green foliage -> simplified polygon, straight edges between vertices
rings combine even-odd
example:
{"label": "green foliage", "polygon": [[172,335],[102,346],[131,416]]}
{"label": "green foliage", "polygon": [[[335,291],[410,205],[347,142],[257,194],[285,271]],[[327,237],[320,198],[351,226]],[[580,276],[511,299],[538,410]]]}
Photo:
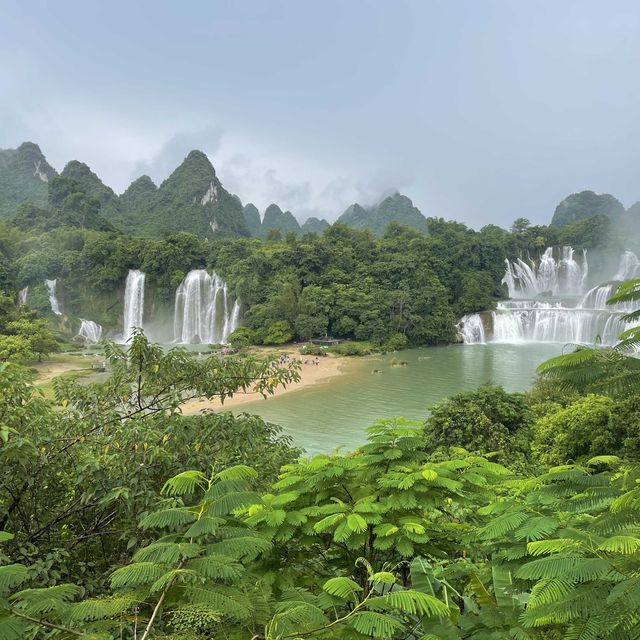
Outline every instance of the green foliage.
{"label": "green foliage", "polygon": [[41,358],[59,350],[59,345],[49,327],[47,321],[41,318],[34,312],[23,306],[16,308],[12,299],[3,295],[0,290],[0,361],[24,362],[36,358]]}
{"label": "green foliage", "polygon": [[275,322],[266,328],[262,336],[262,342],[266,345],[278,345],[287,343],[293,341],[294,333],[290,325],[287,321],[283,320]]}
{"label": "green foliage", "polygon": [[416,208],[408,197],[398,193],[387,197],[373,207],[365,208],[358,204],[353,204],[339,217],[337,222],[355,229],[369,230],[376,235],[382,236],[390,224],[397,223],[411,227],[423,232],[427,232],[427,222],[421,212]]}
{"label": "green foliage", "polygon": [[37,206],[45,205],[47,198],[47,181],[53,178],[56,174],[55,170],[49,165],[38,146],[30,142],[25,142],[16,149],[0,149],[0,218],[9,218],[13,216],[21,204],[29,202]]}
{"label": "green foliage", "polygon": [[598,195],[591,191],[583,191],[579,193],[572,194],[566,198],[557,206],[552,219],[551,226],[560,227],[596,216],[606,216],[614,223],[618,222],[625,212],[623,205],[614,197],[608,194],[602,194]]}
{"label": "green foliage", "polygon": [[484,386],[475,391],[461,393],[432,408],[430,415],[425,424],[424,434],[425,444],[430,453],[447,451],[449,447],[462,446],[471,451],[483,454],[493,454],[500,463],[518,467],[526,466],[530,458],[531,427],[533,422],[533,415],[521,394],[509,394],[499,387]]}

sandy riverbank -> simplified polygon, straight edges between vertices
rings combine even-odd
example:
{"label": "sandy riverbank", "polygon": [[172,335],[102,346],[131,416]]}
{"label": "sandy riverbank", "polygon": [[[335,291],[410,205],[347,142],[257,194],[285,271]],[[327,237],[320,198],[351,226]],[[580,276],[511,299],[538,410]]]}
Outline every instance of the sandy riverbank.
{"label": "sandy riverbank", "polygon": [[[321,384],[343,373],[349,358],[328,355],[319,358],[319,364],[304,364],[304,360],[308,357],[310,363],[313,357],[301,355],[298,350],[292,349],[287,352],[291,358],[302,359],[300,370],[300,381],[290,384],[285,387],[279,386],[271,396],[265,400],[285,394],[294,392],[317,384]],[[204,409],[230,409],[257,401],[265,401],[259,393],[251,392],[244,393],[240,392],[225,400],[223,405],[219,400],[195,400],[185,403],[182,408],[182,414],[191,415],[198,413]],[[263,355],[267,353],[275,353],[275,350],[262,349],[258,351]],[[282,352],[282,348],[278,352]]]}
{"label": "sandy riverbank", "polygon": [[60,354],[54,356],[50,359],[30,364],[30,368],[36,372],[36,386],[40,386],[48,384],[56,377],[73,372],[80,372],[91,371],[92,365],[101,361],[101,357],[94,355],[80,355]]}

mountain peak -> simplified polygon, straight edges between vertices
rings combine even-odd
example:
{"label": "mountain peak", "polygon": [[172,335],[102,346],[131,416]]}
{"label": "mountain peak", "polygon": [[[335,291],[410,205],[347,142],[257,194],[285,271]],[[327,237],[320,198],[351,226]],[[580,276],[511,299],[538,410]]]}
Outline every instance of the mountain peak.
{"label": "mountain peak", "polygon": [[338,222],[357,229],[367,229],[378,235],[384,234],[386,228],[392,221],[407,225],[427,234],[427,225],[425,217],[413,204],[412,200],[398,191],[382,199],[376,206],[366,208],[356,202],[346,209],[344,213],[338,218]]}
{"label": "mountain peak", "polygon": [[57,175],[55,169],[49,165],[39,146],[32,142],[26,141],[14,149],[0,149],[0,218],[13,216],[22,203],[31,202],[40,206],[45,206],[47,199],[47,183]]}

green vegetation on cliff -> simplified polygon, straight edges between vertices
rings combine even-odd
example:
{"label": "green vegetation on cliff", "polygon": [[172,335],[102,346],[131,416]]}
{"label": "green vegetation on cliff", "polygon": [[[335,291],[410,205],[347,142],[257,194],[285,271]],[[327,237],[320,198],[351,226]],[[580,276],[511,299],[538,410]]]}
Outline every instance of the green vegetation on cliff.
{"label": "green vegetation on cliff", "polygon": [[338,218],[337,222],[356,229],[366,229],[379,236],[383,235],[388,225],[394,222],[401,223],[426,233],[428,232],[427,220],[408,197],[398,193],[389,196],[373,207],[365,208],[358,204],[353,204]]}
{"label": "green vegetation on cliff", "polygon": [[619,221],[624,216],[625,212],[624,206],[613,196],[609,194],[597,194],[592,191],[583,191],[581,192],[572,194],[560,202],[556,208],[551,223],[552,226],[560,227],[595,216],[602,215],[606,216],[615,223]]}
{"label": "green vegetation on cliff", "polygon": [[12,217],[21,204],[29,202],[39,206],[45,205],[47,201],[47,184],[57,173],[47,162],[38,145],[30,142],[25,142],[16,149],[0,149],[0,219]]}

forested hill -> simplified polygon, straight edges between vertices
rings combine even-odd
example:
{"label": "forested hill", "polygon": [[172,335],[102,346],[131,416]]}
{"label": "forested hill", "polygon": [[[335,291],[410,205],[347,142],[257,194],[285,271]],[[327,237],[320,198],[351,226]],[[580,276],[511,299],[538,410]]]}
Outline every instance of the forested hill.
{"label": "forested hill", "polygon": [[16,149],[0,149],[0,219],[14,216],[19,205],[25,202],[30,202],[43,206],[47,200],[47,184],[57,173],[49,164],[37,145],[30,142],[25,142]]}
{"label": "forested hill", "polygon": [[338,218],[338,222],[357,229],[367,229],[378,235],[382,235],[387,227],[392,222],[401,223],[426,233],[428,232],[427,221],[421,212],[414,206],[412,201],[407,197],[398,193],[395,193],[374,206],[366,208],[356,203],[352,205]]}
{"label": "forested hill", "polygon": [[637,234],[640,227],[640,202],[636,202],[626,210],[620,201],[612,195],[607,193],[599,194],[587,190],[577,193],[573,193],[561,201],[556,208],[551,222],[552,226],[561,227],[571,224],[585,221],[597,216],[607,218],[612,224],[625,231]]}

